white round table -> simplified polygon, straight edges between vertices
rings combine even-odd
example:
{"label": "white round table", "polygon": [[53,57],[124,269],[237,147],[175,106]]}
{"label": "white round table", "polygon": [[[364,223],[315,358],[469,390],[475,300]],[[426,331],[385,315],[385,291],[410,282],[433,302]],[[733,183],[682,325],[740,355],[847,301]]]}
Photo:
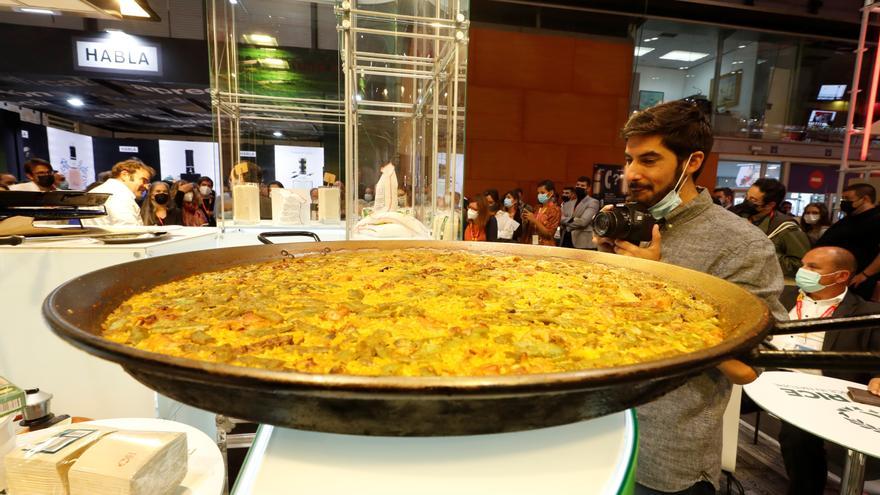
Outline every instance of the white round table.
{"label": "white round table", "polygon": [[[99,420],[56,427],[61,429],[92,425],[139,431],[158,431],[181,432],[186,433],[187,437],[188,459],[188,467],[186,475],[175,494],[198,495],[220,495],[223,491],[225,480],[225,465],[219,449],[214,441],[204,433],[188,425],[168,420],[149,418],[119,418],[115,419]],[[45,436],[47,430],[40,430],[16,436],[16,443],[20,446],[28,444]]]}
{"label": "white round table", "polygon": [[529,495],[543,493],[559,495],[610,495],[633,493],[637,445],[637,427],[633,409],[586,421],[567,425],[520,432],[483,435],[443,437],[382,437],[345,435],[304,431],[261,425],[232,491],[232,495],[283,495],[297,493],[332,495],[360,494],[365,495],[434,495],[503,493],[507,495]]}
{"label": "white round table", "polygon": [[775,371],[763,373],[756,381],[744,387],[745,391],[760,407],[794,426],[848,449],[848,455],[842,479],[842,495],[861,494],[864,482],[865,456],[880,457],[880,407],[853,402],[847,394],[849,386],[865,390],[865,385],[813,374]]}

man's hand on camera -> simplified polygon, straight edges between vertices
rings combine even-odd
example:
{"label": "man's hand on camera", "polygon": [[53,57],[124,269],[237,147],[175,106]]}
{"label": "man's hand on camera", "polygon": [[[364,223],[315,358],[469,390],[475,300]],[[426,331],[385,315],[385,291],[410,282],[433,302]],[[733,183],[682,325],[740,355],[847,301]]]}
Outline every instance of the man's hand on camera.
{"label": "man's hand on camera", "polygon": [[652,239],[650,243],[647,247],[641,247],[624,240],[614,240],[614,248],[613,252],[620,255],[630,256],[655,261],[659,261],[661,257],[661,237],[659,225],[654,225],[652,232]]}

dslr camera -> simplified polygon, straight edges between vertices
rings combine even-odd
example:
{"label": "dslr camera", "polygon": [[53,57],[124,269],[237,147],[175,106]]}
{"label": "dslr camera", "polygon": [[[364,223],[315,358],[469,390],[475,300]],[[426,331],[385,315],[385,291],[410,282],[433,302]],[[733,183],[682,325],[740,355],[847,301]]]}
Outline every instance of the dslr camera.
{"label": "dslr camera", "polygon": [[642,242],[649,242],[652,238],[652,231],[656,222],[653,216],[641,206],[634,203],[628,203],[622,206],[614,206],[612,210],[600,211],[593,219],[593,229],[596,236],[625,240],[637,245]]}

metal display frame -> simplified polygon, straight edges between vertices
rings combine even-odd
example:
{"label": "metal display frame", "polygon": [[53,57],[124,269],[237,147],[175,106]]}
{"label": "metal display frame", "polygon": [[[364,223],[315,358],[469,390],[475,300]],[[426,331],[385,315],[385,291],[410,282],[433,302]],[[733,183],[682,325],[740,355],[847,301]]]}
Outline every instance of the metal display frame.
{"label": "metal display frame", "polygon": [[[467,0],[436,1],[402,0],[395,3],[396,9],[431,15],[415,15],[371,9],[371,1],[345,0],[335,5],[343,82],[342,99],[297,98],[251,94],[241,90],[237,76],[239,68],[236,22],[236,5],[224,0],[207,0],[212,109],[214,114],[214,137],[220,149],[218,177],[226,178],[239,159],[243,123],[274,122],[334,125],[343,128],[346,239],[351,239],[358,219],[358,193],[362,185],[358,168],[361,158],[359,134],[368,131],[368,125],[361,121],[365,117],[395,119],[399,134],[406,134],[406,146],[413,151],[404,165],[412,172],[409,186],[413,215],[430,229],[434,216],[441,212],[455,219],[457,203],[454,192],[462,193],[456,170],[464,145],[464,100],[469,20],[466,15]],[[413,102],[393,101],[360,94],[358,88],[359,78],[382,77],[411,88],[413,95],[420,94]],[[410,53],[403,54],[364,50],[358,46],[358,37],[370,36],[407,42]],[[220,180],[219,205],[223,212],[225,184]],[[438,195],[450,192],[450,201],[438,205]],[[439,153],[446,153],[445,173],[441,173]],[[218,217],[218,226],[224,231],[225,221]],[[461,232],[453,228],[454,238],[461,238]]]}

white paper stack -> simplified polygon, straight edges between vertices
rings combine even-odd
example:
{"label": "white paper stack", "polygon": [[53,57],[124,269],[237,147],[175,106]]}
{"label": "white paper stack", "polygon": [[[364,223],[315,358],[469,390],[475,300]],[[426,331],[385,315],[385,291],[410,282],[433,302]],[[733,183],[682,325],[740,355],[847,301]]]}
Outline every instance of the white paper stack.
{"label": "white paper stack", "polygon": [[250,183],[242,183],[233,186],[233,220],[238,224],[255,224],[259,222],[260,218],[260,189],[258,184]]}
{"label": "white paper stack", "polygon": [[278,225],[303,225],[310,223],[310,194],[308,189],[293,189],[273,188],[271,192],[272,214],[273,224]]}
{"label": "white paper stack", "polygon": [[38,442],[15,450],[7,455],[4,460],[7,473],[8,492],[12,495],[68,495],[68,474],[72,465],[82,453],[101,437],[115,430],[94,426],[75,428],[67,426],[62,428],[54,428],[47,430],[47,435]]}
{"label": "white paper stack", "polygon": [[340,207],[341,201],[340,188],[322,187],[318,189],[319,196],[318,205],[319,220],[323,223],[337,223],[341,221]]}
{"label": "white paper stack", "polygon": [[81,455],[69,472],[70,495],[165,495],[174,492],[187,473],[187,445],[185,432],[149,432],[119,431],[103,438]]}

